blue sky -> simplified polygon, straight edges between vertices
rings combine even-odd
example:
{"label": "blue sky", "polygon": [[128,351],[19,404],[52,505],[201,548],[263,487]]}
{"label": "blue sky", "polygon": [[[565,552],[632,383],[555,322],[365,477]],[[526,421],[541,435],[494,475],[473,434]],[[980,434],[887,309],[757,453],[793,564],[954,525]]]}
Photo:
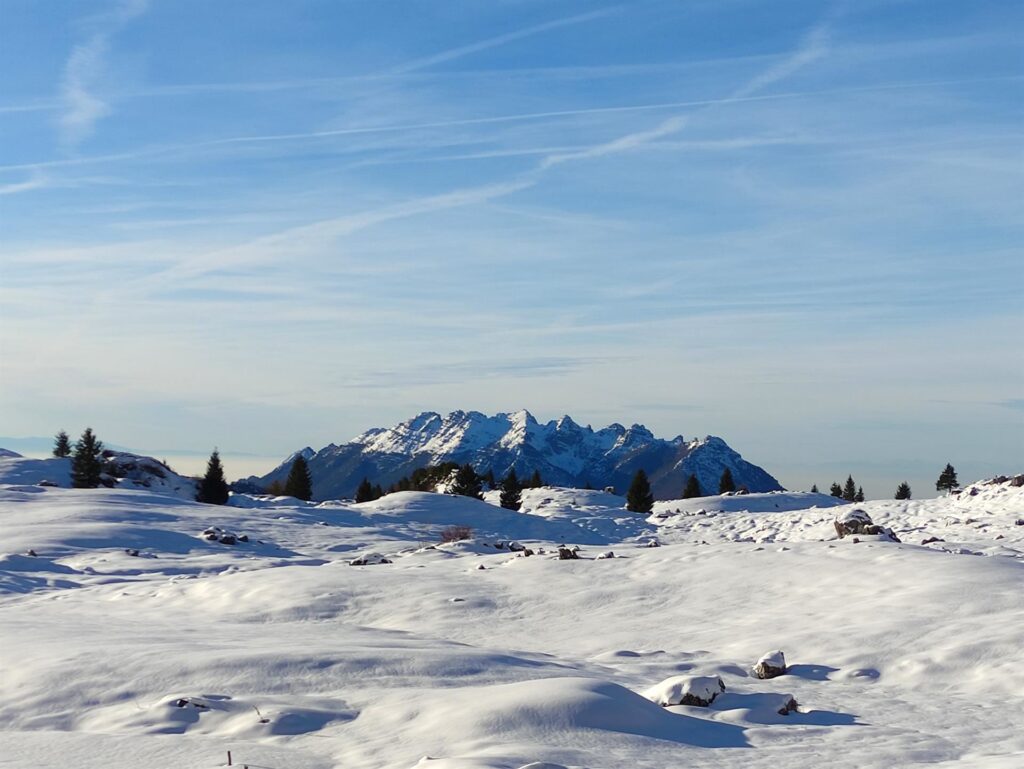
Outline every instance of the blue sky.
{"label": "blue sky", "polygon": [[879,497],[905,477],[923,494],[947,460],[969,477],[1024,469],[1022,254],[1024,7],[1012,2],[877,1],[845,2],[654,1],[613,4],[519,0],[479,2],[281,2],[210,0],[0,1],[0,435],[46,435],[87,425],[118,444],[282,455],[304,444],[318,446],[431,409],[530,410],[543,419],[569,413],[582,423],[643,422],[662,435],[718,435],[794,488],[854,475]]}

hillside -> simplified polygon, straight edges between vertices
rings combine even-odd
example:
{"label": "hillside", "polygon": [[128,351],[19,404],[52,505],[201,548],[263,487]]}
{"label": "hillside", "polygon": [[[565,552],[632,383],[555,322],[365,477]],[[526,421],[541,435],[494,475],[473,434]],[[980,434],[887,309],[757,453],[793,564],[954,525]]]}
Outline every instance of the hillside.
{"label": "hillside", "polygon": [[[489,416],[476,412],[455,411],[445,416],[428,411],[388,429],[372,429],[341,445],[331,444],[317,451],[308,447],[299,452],[307,459],[314,481],[315,499],[351,498],[363,477],[386,487],[420,467],[449,461],[472,464],[480,474],[491,470],[500,479],[514,467],[520,478],[529,478],[536,470],[549,484],[568,487],[610,487],[624,492],[639,467],[648,473],[656,499],[670,499],[680,494],[690,474],[696,475],[704,491],[717,491],[720,475],[728,466],[737,485],[756,492],[782,489],[776,478],[745,460],[721,439],[713,436],[686,441],[681,435],[669,440],[656,438],[644,425],[623,426],[616,423],[595,431],[591,426],[580,426],[567,416],[541,424],[526,410]],[[286,478],[295,453],[266,475],[245,480],[261,487]]]}
{"label": "hillside", "polygon": [[[1024,606],[1019,597],[1024,559],[1024,489],[1009,481],[973,485],[955,497],[859,505],[903,541],[837,539],[832,521],[851,507],[826,496],[786,492],[664,501],[648,517],[627,512],[620,497],[591,490],[542,488],[525,491],[522,513],[466,498],[406,491],[363,505],[235,495],[227,507],[203,505],[148,490],[80,490],[0,484],[0,649],[16,662],[0,679],[4,758],[19,769],[55,766],[114,769],[160,766],[219,767],[230,749],[235,763],[282,769],[424,769],[744,767],[1017,767],[1024,753]],[[727,688],[709,707],[655,705],[643,693],[678,675],[719,676]],[[781,648],[790,667],[780,678],[757,680],[749,671],[760,654]],[[442,530],[454,523],[475,527],[472,540],[439,545]],[[576,560],[558,560],[554,554],[560,544],[581,546]],[[790,694],[800,705],[794,713],[776,712]],[[529,558],[509,547],[512,540],[534,551]]]}

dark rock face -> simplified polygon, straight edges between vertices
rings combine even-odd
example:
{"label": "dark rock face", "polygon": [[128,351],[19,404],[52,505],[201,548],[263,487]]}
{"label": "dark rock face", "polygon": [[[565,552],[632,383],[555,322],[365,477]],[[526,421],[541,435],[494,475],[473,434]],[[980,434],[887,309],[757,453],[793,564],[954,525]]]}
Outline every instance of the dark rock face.
{"label": "dark rock face", "polygon": [[[529,478],[536,470],[548,484],[568,487],[627,488],[638,468],[648,473],[655,499],[678,498],[692,473],[707,493],[716,491],[723,469],[729,468],[737,486],[756,492],[782,490],[777,480],[761,468],[746,461],[721,439],[713,436],[687,441],[681,435],[669,440],[657,438],[643,425],[625,427],[617,423],[598,430],[578,425],[568,416],[542,424],[526,411],[488,416],[481,413],[456,411],[444,416],[428,411],[389,429],[374,428],[343,445],[331,444],[317,451],[307,447],[300,452],[307,461],[313,478],[314,499],[350,498],[363,477],[387,487],[416,469],[446,461],[472,465],[480,474],[490,470],[501,479],[514,467],[519,478]],[[286,479],[294,454],[267,475],[247,478],[232,485],[235,490],[265,488],[269,483]]]}

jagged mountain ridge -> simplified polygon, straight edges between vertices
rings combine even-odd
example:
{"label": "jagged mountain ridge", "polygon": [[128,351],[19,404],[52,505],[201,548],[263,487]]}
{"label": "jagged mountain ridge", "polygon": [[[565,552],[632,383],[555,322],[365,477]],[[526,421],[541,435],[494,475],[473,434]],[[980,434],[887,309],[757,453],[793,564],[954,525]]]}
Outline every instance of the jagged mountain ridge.
{"label": "jagged mountain ridge", "polygon": [[316,451],[309,447],[296,452],[265,476],[248,478],[242,483],[263,486],[286,477],[295,456],[301,452],[310,465],[315,499],[351,497],[364,477],[385,487],[425,465],[449,461],[472,464],[480,473],[490,470],[500,479],[513,467],[522,479],[538,470],[546,483],[561,486],[613,486],[623,493],[639,467],[649,474],[656,499],[678,499],[689,475],[695,473],[705,493],[716,493],[723,468],[730,468],[737,486],[745,486],[751,491],[771,491],[783,488],[773,476],[742,458],[721,439],[713,436],[687,442],[681,435],[669,440],[656,438],[645,426],[635,424],[628,428],[616,423],[598,430],[579,425],[568,416],[541,424],[526,410],[489,416],[476,411],[454,411],[445,416],[426,411],[391,428],[373,428],[342,445],[332,444]]}

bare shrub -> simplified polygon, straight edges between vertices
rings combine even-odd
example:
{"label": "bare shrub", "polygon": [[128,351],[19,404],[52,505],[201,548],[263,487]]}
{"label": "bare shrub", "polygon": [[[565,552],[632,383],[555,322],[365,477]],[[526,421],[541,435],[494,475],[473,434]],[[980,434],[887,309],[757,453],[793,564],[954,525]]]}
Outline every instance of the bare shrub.
{"label": "bare shrub", "polygon": [[466,525],[453,525],[444,529],[441,533],[441,539],[442,543],[448,543],[471,539],[473,533],[472,528]]}

